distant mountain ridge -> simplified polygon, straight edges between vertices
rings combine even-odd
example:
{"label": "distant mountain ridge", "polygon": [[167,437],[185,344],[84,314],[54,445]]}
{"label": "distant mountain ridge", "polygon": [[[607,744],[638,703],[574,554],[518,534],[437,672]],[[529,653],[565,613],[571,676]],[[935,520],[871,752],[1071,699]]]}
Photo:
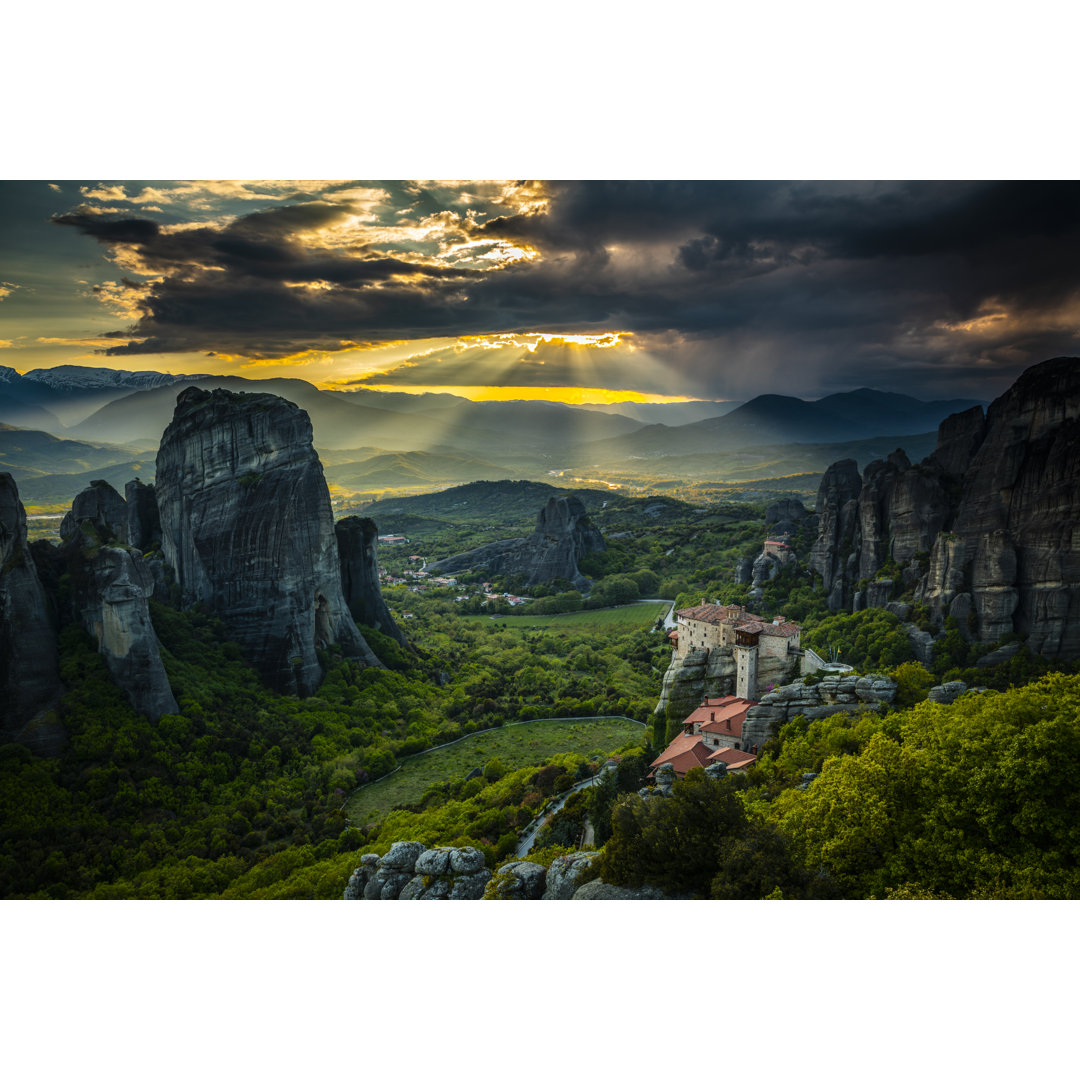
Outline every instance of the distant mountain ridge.
{"label": "distant mountain ridge", "polygon": [[59,365],[52,368],[41,368],[28,371],[23,375],[23,379],[43,384],[57,390],[69,391],[79,389],[122,388],[144,389],[164,385],[170,385],[189,377],[152,371],[134,371],[85,367],[74,365]]}
{"label": "distant mountain ridge", "polygon": [[77,423],[107,403],[138,390],[173,385],[189,377],[153,371],[133,371],[71,365],[60,365],[53,368],[38,368],[21,375],[11,367],[0,367],[0,422],[49,431],[55,434],[63,431],[66,425]]}
{"label": "distant mountain ridge", "polygon": [[136,460],[140,455],[125,447],[102,445],[60,438],[38,430],[18,428],[0,422],[0,471],[8,471],[18,480],[38,476],[86,471]]}
{"label": "distant mountain ridge", "polygon": [[541,453],[557,450],[566,444],[631,433],[641,426],[638,422],[619,415],[594,414],[554,402],[473,402],[463,399],[418,412],[378,407],[367,395],[354,402],[350,395],[321,390],[301,379],[248,380],[238,376],[191,377],[173,384],[134,392],[109,403],[70,430],[78,438],[130,441],[158,437],[172,414],[178,389],[188,386],[253,393],[272,393],[301,406],[311,417],[317,446],[339,450],[370,442],[390,451],[410,451],[444,447],[469,454],[500,455],[519,450]]}
{"label": "distant mountain ridge", "polygon": [[758,396],[724,416],[703,420],[673,428],[655,424],[628,435],[593,444],[594,460],[617,460],[621,458],[695,454],[723,451],[768,444],[843,442],[892,435],[905,435],[933,431],[946,416],[983,403],[961,399],[925,402],[911,397],[863,388],[849,393],[830,395],[817,401],[772,394]]}

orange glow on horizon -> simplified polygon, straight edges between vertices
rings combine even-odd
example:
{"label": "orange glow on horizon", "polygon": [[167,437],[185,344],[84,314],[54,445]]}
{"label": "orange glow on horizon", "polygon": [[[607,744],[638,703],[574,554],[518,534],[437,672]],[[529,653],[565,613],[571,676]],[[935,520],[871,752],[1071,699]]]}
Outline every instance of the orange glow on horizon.
{"label": "orange glow on horizon", "polygon": [[[476,401],[543,400],[573,405],[590,404],[613,404],[622,402],[659,404],[682,403],[699,400],[693,397],[642,393],[634,391],[584,387],[481,386],[369,384],[365,383],[357,388],[380,392],[399,392],[412,394],[445,393]],[[346,389],[339,383],[318,384],[320,389]]]}

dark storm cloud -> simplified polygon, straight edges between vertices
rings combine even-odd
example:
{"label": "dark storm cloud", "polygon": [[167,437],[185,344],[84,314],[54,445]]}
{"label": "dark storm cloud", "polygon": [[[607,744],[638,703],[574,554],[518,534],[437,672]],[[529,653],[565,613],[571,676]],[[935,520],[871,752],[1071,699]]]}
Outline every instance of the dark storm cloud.
{"label": "dark storm cloud", "polygon": [[[904,370],[921,370],[940,380],[989,367],[1005,379],[1049,352],[1077,352],[1075,315],[1080,304],[1080,185],[1073,183],[724,183],[664,182],[549,182],[545,211],[458,218],[445,237],[521,245],[539,257],[482,271],[456,266],[432,245],[426,252],[385,235],[329,246],[311,238],[348,220],[349,207],[316,200],[249,213],[230,222],[169,231],[142,219],[77,211],[56,218],[107,245],[125,271],[160,276],[142,302],[144,313],[128,336],[148,339],[111,347],[111,353],[208,349],[254,356],[283,356],[305,348],[337,348],[339,342],[512,331],[631,331],[665,346],[667,360],[712,395],[720,396],[797,360],[799,371],[787,371],[804,392],[839,381],[901,384]],[[413,214],[436,214],[441,204],[430,190],[417,194]]]}

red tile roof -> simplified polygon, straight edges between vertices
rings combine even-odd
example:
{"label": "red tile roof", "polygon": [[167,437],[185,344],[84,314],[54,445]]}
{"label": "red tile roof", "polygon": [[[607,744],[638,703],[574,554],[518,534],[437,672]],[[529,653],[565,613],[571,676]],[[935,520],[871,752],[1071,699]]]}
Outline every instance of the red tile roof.
{"label": "red tile roof", "polygon": [[756,761],[756,755],[731,748],[720,748],[709,755],[708,760],[710,764],[720,761],[724,762],[729,770],[734,769],[744,768]]}
{"label": "red tile roof", "polygon": [[673,765],[677,778],[683,778],[690,769],[705,765],[709,757],[709,750],[703,743],[700,735],[689,736],[681,734],[676,736],[669,745],[651,764],[651,768],[656,768],[663,764],[669,763]]}
{"label": "red tile roof", "polygon": [[727,605],[702,604],[691,608],[679,610],[676,614],[682,618],[714,625],[726,623],[744,632],[754,634],[763,633],[768,636],[790,637],[800,632],[801,626],[787,620],[777,625],[753,615],[736,605]]}
{"label": "red tile roof", "polygon": [[688,717],[684,724],[702,723],[701,731],[740,735],[744,719],[749,708],[758,702],[731,696],[717,700],[717,704],[710,703],[700,707]]}
{"label": "red tile roof", "polygon": [[703,603],[694,607],[680,610],[676,612],[677,615],[689,619],[713,624],[717,624],[732,619],[737,619],[745,614],[744,609],[734,605],[727,606]]}

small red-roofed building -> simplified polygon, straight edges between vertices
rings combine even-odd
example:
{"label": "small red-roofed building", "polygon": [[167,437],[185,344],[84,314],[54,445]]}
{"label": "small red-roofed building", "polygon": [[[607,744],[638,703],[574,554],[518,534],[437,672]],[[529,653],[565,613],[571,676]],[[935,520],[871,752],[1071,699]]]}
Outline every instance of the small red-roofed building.
{"label": "small red-roofed building", "polygon": [[726,766],[728,771],[744,769],[756,761],[756,755],[735,749],[725,747],[715,751],[709,755],[708,764],[722,763]]}
{"label": "small red-roofed building", "polygon": [[682,722],[683,729],[693,734],[702,734],[704,744],[712,750],[723,748],[742,750],[742,727],[749,709],[758,703],[752,700],[731,695],[719,698],[707,699]]}
{"label": "small red-roofed building", "polygon": [[748,710],[758,702],[732,695],[707,699],[681,723],[683,730],[651,764],[652,771],[663,764],[672,763],[677,779],[682,779],[691,768],[722,762],[730,769],[742,769],[755,761],[757,746],[753,747],[753,752],[742,746],[742,729]]}
{"label": "small red-roofed building", "polygon": [[672,764],[677,779],[683,779],[692,768],[708,765],[708,757],[712,751],[703,743],[701,736],[688,733],[682,733],[676,737],[662,753],[650,765],[652,771],[664,764]]}

